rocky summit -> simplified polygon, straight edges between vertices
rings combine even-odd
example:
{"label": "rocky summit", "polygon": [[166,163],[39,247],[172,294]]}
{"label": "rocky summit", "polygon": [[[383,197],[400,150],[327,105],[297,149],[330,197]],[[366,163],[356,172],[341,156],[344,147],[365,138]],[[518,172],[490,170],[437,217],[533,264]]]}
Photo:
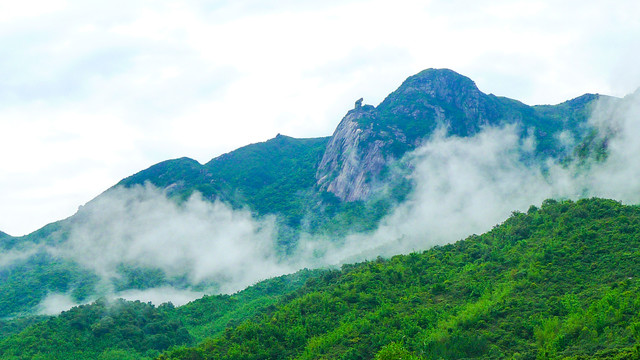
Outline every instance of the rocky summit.
{"label": "rocky summit", "polygon": [[401,86],[376,107],[357,103],[355,108],[349,111],[339,124],[327,146],[316,172],[317,185],[320,190],[331,192],[344,201],[368,200],[375,191],[376,186],[388,180],[381,176],[387,168],[402,157],[406,152],[414,149],[427,140],[439,129],[447,136],[471,137],[487,126],[517,125],[522,136],[534,134],[540,156],[567,156],[555,137],[565,130],[578,139],[584,138],[588,132],[586,124],[591,105],[600,96],[588,94],[557,106],[528,106],[518,101],[481,92],[472,80],[451,70],[445,69],[428,69],[408,78]]}

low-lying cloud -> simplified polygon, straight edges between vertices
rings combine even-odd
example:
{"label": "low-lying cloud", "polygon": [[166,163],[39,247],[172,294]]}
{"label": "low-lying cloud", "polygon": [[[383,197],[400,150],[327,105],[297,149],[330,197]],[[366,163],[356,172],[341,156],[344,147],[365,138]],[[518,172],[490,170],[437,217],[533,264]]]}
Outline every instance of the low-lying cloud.
{"label": "low-lying cloud", "polygon": [[461,239],[474,233],[481,233],[505,219],[514,210],[526,209],[532,204],[539,204],[546,198],[566,195],[559,185],[538,167],[527,165],[521,161],[523,151],[529,147],[530,138],[521,139],[515,126],[499,128],[489,128],[471,138],[447,137],[438,132],[428,143],[406,156],[414,166],[411,176],[416,188],[408,199],[382,220],[378,228],[371,234],[352,234],[340,243],[328,240],[307,239],[304,252],[326,253],[325,262],[339,264],[346,259],[350,261],[422,250]]}
{"label": "low-lying cloud", "polygon": [[160,269],[169,277],[186,276],[191,284],[215,282],[220,286],[219,291],[224,292],[234,291],[262,279],[294,270],[279,262],[274,237],[275,222],[273,218],[255,220],[249,211],[232,209],[224,203],[204,201],[197,192],[182,204],[169,199],[163,191],[150,184],[128,188],[121,187],[111,190],[80,209],[73,221],[68,240],[62,245],[51,250],[55,255],[72,259],[106,279],[119,277],[118,268],[120,264]]}
{"label": "low-lying cloud", "polygon": [[62,293],[50,293],[41,301],[36,310],[38,314],[43,315],[56,315],[71,308],[75,306],[82,305],[82,303],[78,303],[71,295]]}

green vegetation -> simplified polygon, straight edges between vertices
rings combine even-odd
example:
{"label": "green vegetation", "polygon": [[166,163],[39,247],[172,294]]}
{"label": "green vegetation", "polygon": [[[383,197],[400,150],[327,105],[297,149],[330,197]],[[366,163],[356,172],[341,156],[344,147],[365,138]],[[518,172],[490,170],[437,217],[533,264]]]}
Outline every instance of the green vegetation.
{"label": "green vegetation", "polygon": [[[275,214],[277,221],[279,256],[290,256],[302,232],[338,238],[352,232],[365,232],[374,230],[380,220],[409,195],[413,186],[411,178],[406,176],[413,166],[397,160],[428,138],[444,119],[451,135],[471,136],[487,125],[520,124],[523,137],[533,133],[536,139],[536,156],[543,158],[553,157],[578,160],[586,163],[592,159],[601,160],[606,157],[607,140],[589,128],[587,121],[593,103],[601,95],[585,95],[558,105],[528,106],[518,101],[481,93],[471,80],[452,71],[429,69],[409,78],[377,107],[365,104],[358,110],[370,114],[360,119],[362,129],[369,128],[376,130],[370,138],[360,139],[363,147],[381,139],[389,163],[372,182],[378,181],[385,190],[366,201],[343,202],[332,193],[317,190],[316,171],[330,138],[297,139],[280,135],[268,141],[249,145],[218,157],[203,165],[192,159],[182,158],[162,162],[123,180],[118,185],[129,187],[148,182],[162,189],[176,201],[183,201],[197,191],[208,201],[220,200],[235,208],[249,209],[256,218]],[[45,252],[42,245],[55,249],[66,241],[75,221],[82,221],[77,216],[48,225],[29,235],[14,238],[0,231],[0,250],[22,252],[30,256],[0,264],[0,318],[33,314],[43,299],[50,293],[70,294],[74,300],[81,302],[101,295],[97,275],[74,262],[53,256],[54,252]],[[159,268],[144,268],[136,264],[121,264],[114,279],[106,279],[115,290],[144,289],[161,286],[214,288],[216,284],[190,284],[188,275],[169,277]],[[559,141],[558,134],[565,132],[576,139],[576,146],[568,148]],[[422,91],[428,81],[437,94]],[[40,249],[30,254],[28,249]]]}
{"label": "green vegetation", "polygon": [[287,225],[298,226],[308,211],[308,203],[315,181],[316,164],[321,158],[329,138],[296,139],[278,134],[274,139],[261,143],[249,145],[218,157],[204,165],[187,158],[165,161],[121,181],[118,185],[131,186],[148,182],[160,188],[168,188],[171,195],[185,199],[197,190],[205,198],[211,200],[222,200],[237,208],[248,207],[259,215],[278,214],[283,216]]}
{"label": "green vegetation", "polygon": [[296,290],[304,285],[308,279],[323,274],[323,270],[310,270],[304,269],[293,274],[272,278],[258,283],[232,295],[223,295],[207,296],[177,308],[171,313],[171,317],[184,323],[190,334],[195,340],[200,341],[213,336],[222,334],[226,328],[234,327],[243,321],[253,317],[262,311],[278,303],[282,297]]}
{"label": "green vegetation", "polygon": [[0,268],[0,318],[18,314],[28,314],[33,311],[42,300],[50,293],[69,293],[75,301],[82,302],[95,292],[95,287],[98,282],[97,276],[73,262],[54,258],[42,250],[29,257],[16,261],[6,266]]}
{"label": "green vegetation", "polygon": [[171,320],[164,312],[164,307],[171,307],[167,305],[156,308],[152,305],[139,302],[130,302],[118,301],[110,305],[103,301],[98,301],[90,305],[83,305],[72,309],[56,317],[29,327],[18,335],[10,337],[0,343],[0,356],[4,359],[129,359],[151,358],[173,345],[188,343],[192,339],[179,321]]}
{"label": "green vegetation", "polygon": [[319,270],[302,270],[296,273],[265,280],[233,295],[207,296],[178,308],[169,303],[158,307],[145,303],[120,300],[110,303],[101,299],[89,305],[78,306],[56,317],[31,317],[0,321],[0,359],[146,359],[155,357],[170,346],[191,344],[195,341],[201,341],[208,337],[219,335],[227,328],[254,317],[280,301],[282,297],[304,285],[307,279],[323,272]]}
{"label": "green vegetation", "polygon": [[0,359],[141,359],[155,357],[166,359],[452,359],[468,358],[489,359],[636,359],[640,354],[640,277],[640,207],[623,205],[613,200],[585,199],[578,202],[546,200],[540,209],[533,205],[526,214],[518,212],[488,233],[422,252],[343,266],[341,270],[306,271],[265,281],[231,296],[209,296],[177,308],[169,304],[158,307],[138,302],[119,301],[111,305],[101,301],[75,308],[58,316],[37,323],[0,341]]}
{"label": "green vegetation", "polygon": [[39,316],[36,315],[32,316],[22,317],[10,319],[0,319],[0,341],[5,338],[11,335],[16,334],[20,332],[26,328],[39,322],[45,320],[49,318],[48,316]]}
{"label": "green vegetation", "polygon": [[264,313],[194,347],[180,347],[162,355],[161,359],[378,359],[400,358],[447,359],[472,358],[572,358],[630,359],[639,357],[640,323],[640,278],[640,208],[609,200],[589,199],[576,202],[545,201],[541,209],[532,207],[527,214],[518,213],[486,234],[423,252],[353,265],[310,279],[304,287]]}

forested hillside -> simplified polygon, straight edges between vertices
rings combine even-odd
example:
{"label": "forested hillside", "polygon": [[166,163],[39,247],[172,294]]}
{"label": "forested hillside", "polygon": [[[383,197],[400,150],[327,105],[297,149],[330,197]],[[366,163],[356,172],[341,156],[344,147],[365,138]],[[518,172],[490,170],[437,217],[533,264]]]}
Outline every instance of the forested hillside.
{"label": "forested hillside", "polygon": [[[270,280],[230,297],[207,297],[182,307],[154,306],[142,303],[121,303],[110,307],[101,302],[75,309],[27,329],[0,342],[0,357],[4,359],[143,358],[169,348],[159,359],[457,359],[464,358],[497,359],[571,358],[632,359],[639,357],[640,323],[640,207],[621,204],[615,201],[593,198],[575,202],[548,200],[539,208],[533,206],[525,213],[515,212],[510,218],[487,233],[421,252],[343,266],[341,270],[302,273],[293,277]],[[129,332],[137,342],[126,342],[121,335]]]}
{"label": "forested hillside", "polygon": [[342,269],[308,281],[306,286],[277,307],[193,348],[176,349],[164,355],[160,359],[406,359],[514,358],[521,359],[552,358],[574,358],[630,359],[639,357],[640,323],[640,239],[640,208],[608,200],[591,199],[572,202],[546,201],[540,210],[532,206],[527,214],[517,213],[489,233],[423,252],[347,266]]}
{"label": "forested hillside", "polygon": [[278,277],[263,281],[233,295],[206,296],[178,308],[169,303],[157,307],[147,303],[121,300],[113,301],[102,299],[90,304],[79,306],[54,317],[30,317],[0,321],[0,359],[142,359],[155,357],[171,346],[197,343],[208,337],[219,335],[227,328],[253,317],[279,301],[285,295],[303,286],[308,278],[324,273],[319,270],[302,270],[294,274]]}

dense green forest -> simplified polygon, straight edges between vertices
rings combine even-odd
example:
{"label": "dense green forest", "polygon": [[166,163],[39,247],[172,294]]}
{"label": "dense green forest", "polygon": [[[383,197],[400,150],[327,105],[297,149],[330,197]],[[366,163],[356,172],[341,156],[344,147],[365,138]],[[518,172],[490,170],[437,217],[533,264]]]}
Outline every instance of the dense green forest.
{"label": "dense green forest", "polygon": [[393,353],[427,359],[494,358],[599,358],[618,359],[639,357],[640,317],[639,280],[637,276],[640,270],[640,207],[623,205],[611,200],[592,199],[573,202],[546,201],[540,210],[532,206],[527,214],[517,213],[488,233],[427,251],[353,265],[345,265],[342,269],[308,281],[305,287],[268,313],[226,331],[223,336],[211,339],[194,348],[180,348],[163,355],[161,359],[351,359],[396,358]]}
{"label": "dense green forest", "polygon": [[102,299],[87,305],[78,306],[55,317],[35,316],[18,318],[11,320],[0,320],[0,359],[151,359],[173,345],[195,344],[207,338],[221,334],[226,328],[234,326],[245,320],[252,318],[265,309],[277,303],[281,298],[304,285],[308,278],[322,274],[322,270],[305,270],[293,274],[268,279],[232,295],[206,296],[178,308],[169,303],[156,307],[148,303],[121,300],[109,301]]}
{"label": "dense green forest", "polygon": [[[479,359],[528,359],[567,358],[634,359],[639,357],[640,323],[640,208],[602,199],[585,199],[578,202],[546,200],[540,208],[533,206],[525,213],[516,213],[487,233],[422,252],[342,266],[340,270],[309,272],[267,281],[232,296],[207,297],[176,309],[169,304],[157,307],[139,302],[117,302],[115,306],[100,302],[73,309],[0,341],[0,357],[4,359],[137,358],[157,356],[161,359]],[[136,341],[128,341],[124,334],[130,334]]]}

